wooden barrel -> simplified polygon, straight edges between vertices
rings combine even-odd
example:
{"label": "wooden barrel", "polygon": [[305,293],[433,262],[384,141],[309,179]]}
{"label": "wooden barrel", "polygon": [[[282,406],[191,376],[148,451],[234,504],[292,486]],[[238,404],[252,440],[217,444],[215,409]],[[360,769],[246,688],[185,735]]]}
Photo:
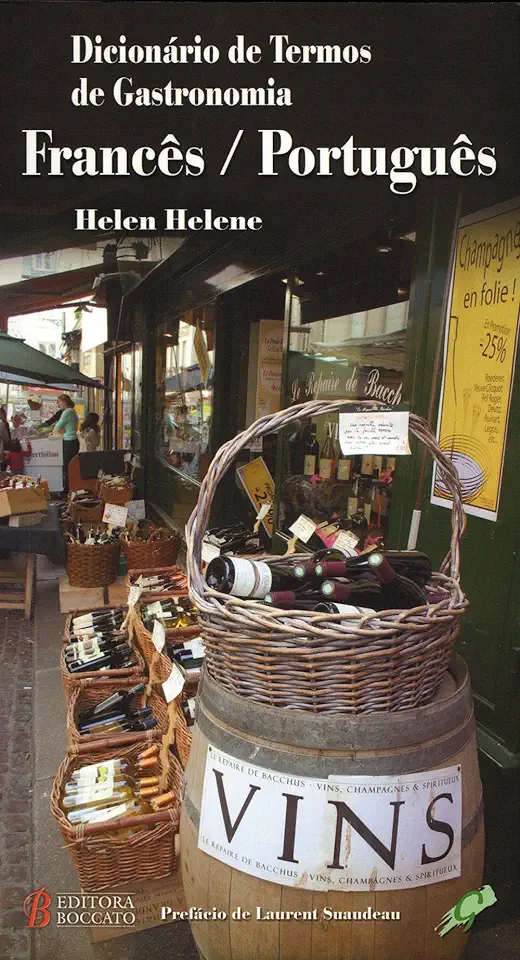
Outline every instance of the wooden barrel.
{"label": "wooden barrel", "polygon": [[[181,819],[181,864],[187,906],[200,910],[221,912],[222,919],[200,919],[200,912],[191,919],[191,928],[201,957],[205,960],[431,960],[456,960],[462,956],[468,936],[459,925],[442,937],[434,929],[465,894],[482,886],[484,850],[483,806],[475,737],[475,725],[468,670],[463,660],[456,656],[435,700],[427,706],[399,713],[358,716],[318,715],[269,707],[238,697],[214,681],[206,671],[202,681],[197,720],[190,757],[185,776],[184,804]],[[405,889],[377,888],[377,878],[361,891],[306,889],[307,874],[292,887],[254,876],[205,853],[199,846],[199,826],[208,748],[212,757],[218,751],[232,757],[252,774],[254,766],[284,774],[284,782],[298,783],[297,777],[319,779],[357,777],[404,778],[430,771],[457,768],[461,776],[460,875]],[[245,797],[231,794],[226,799],[230,825],[243,835],[248,817],[253,816],[255,797],[238,827],[237,822]],[[251,913],[251,920],[231,919],[238,906]],[[274,813],[262,822],[263,831],[277,829]],[[446,832],[436,808],[432,831]],[[290,850],[277,860],[298,860],[293,846]],[[270,911],[283,911],[284,919],[265,920]],[[349,821],[343,854],[348,858],[350,847]],[[285,919],[289,911],[308,912],[308,916]],[[401,916],[386,923],[376,912]],[[316,843],[320,843],[321,827],[316,824]],[[444,782],[424,779],[425,786]],[[282,829],[279,842],[288,840]],[[373,837],[379,829],[372,821]]]}

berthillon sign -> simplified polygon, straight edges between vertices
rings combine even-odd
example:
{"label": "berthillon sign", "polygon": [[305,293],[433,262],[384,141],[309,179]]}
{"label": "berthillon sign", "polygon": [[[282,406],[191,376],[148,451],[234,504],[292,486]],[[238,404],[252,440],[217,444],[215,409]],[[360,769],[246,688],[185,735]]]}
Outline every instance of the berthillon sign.
{"label": "berthillon sign", "polygon": [[427,885],[461,876],[461,808],[462,773],[460,766],[399,776],[331,776],[326,780],[285,774],[236,759],[210,745],[208,749],[202,800],[198,846],[205,853],[239,871],[283,885],[309,890],[374,891],[380,889],[404,889]]}

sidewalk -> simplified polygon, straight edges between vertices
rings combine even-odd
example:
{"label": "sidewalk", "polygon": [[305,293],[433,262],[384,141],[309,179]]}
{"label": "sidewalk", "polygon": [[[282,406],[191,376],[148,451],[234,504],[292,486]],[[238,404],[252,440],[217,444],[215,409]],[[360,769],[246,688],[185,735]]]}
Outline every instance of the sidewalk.
{"label": "sidewalk", "polygon": [[[52,780],[65,754],[65,707],[58,662],[64,620],[58,606],[58,577],[61,571],[40,561],[38,576],[34,625],[27,624],[18,612],[0,612],[0,659],[3,693],[0,703],[0,725],[6,747],[0,753],[0,958],[8,960],[146,960],[196,960],[198,955],[187,923],[175,923],[93,945],[87,930],[58,928],[53,924],[29,934],[21,907],[26,894],[44,885],[51,894],[79,892],[77,873],[48,807]],[[476,919],[465,960],[520,960],[520,772],[505,773],[481,756],[481,771],[484,787],[487,845],[484,882],[493,886],[498,903]]]}

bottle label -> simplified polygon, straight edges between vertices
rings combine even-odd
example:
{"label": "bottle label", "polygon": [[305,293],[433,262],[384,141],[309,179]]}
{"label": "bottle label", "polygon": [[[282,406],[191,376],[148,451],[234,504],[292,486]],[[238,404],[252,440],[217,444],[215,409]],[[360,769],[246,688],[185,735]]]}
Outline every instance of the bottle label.
{"label": "bottle label", "polygon": [[319,474],[320,478],[326,479],[330,479],[332,471],[332,459],[320,459]]}
{"label": "bottle label", "polygon": [[382,469],[382,463],[383,459],[382,456],[374,456],[373,459],[373,470],[376,471],[376,470],[380,473]]}
{"label": "bottle label", "polygon": [[104,808],[100,810],[93,811],[91,815],[89,812],[88,819],[88,823],[103,822],[107,820],[116,819],[123,816],[135,807],[135,801],[129,801],[109,808]]}
{"label": "bottle label", "polygon": [[91,786],[82,786],[78,792],[79,805],[87,804],[93,801],[99,801],[111,798],[114,792],[113,782],[105,783],[95,784]]}
{"label": "bottle label", "polygon": [[341,458],[338,462],[338,469],[337,474],[338,480],[347,480],[350,478],[351,466],[351,460]]}
{"label": "bottle label", "polygon": [[362,463],[361,470],[362,474],[367,475],[367,474],[371,475],[373,472],[373,455],[367,455],[362,458]]}
{"label": "bottle label", "polygon": [[88,765],[79,770],[76,777],[74,778],[76,783],[82,783],[89,784],[99,781],[107,781],[110,777],[113,779],[115,772],[115,760],[109,760],[101,764]]}
{"label": "bottle label", "polygon": [[233,558],[232,563],[234,568],[235,576],[233,585],[230,591],[231,595],[246,598],[263,598],[266,594],[270,592],[272,585],[272,575],[269,567],[266,563],[259,561],[251,561],[240,558]]}
{"label": "bottle label", "polygon": [[314,454],[312,455],[306,455],[304,459],[304,474],[308,476],[314,475],[315,471],[316,458]]}
{"label": "bottle label", "polygon": [[338,613],[349,615],[370,614],[376,614],[376,611],[370,608],[359,607],[357,606],[339,603],[335,603]]}
{"label": "bottle label", "polygon": [[93,614],[87,614],[73,619],[72,623],[75,626],[81,625],[82,626],[92,626],[93,622]]}

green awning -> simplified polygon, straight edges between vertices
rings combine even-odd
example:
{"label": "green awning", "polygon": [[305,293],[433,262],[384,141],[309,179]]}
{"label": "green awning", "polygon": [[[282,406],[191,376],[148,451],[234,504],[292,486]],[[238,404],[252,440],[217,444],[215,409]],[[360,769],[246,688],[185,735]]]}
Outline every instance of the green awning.
{"label": "green awning", "polygon": [[[104,385],[98,381],[88,377],[64,363],[26,344],[24,340],[13,337],[0,331],[0,371],[7,375],[11,374],[15,377],[21,377],[36,381],[40,384],[64,386],[68,384],[100,389],[106,389]],[[1,380],[8,380],[8,375]]]}

